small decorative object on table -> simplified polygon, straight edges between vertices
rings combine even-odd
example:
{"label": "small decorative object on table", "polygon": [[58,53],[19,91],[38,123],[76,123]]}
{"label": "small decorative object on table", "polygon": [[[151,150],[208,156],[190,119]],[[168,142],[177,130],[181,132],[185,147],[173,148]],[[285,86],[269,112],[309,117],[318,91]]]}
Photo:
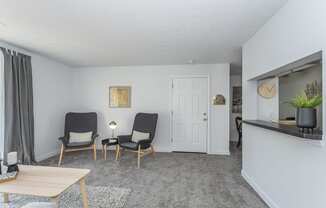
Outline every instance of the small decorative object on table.
{"label": "small decorative object on table", "polygon": [[114,121],[112,121],[109,123],[109,127],[112,131],[112,138],[114,138],[114,129],[116,129],[117,125],[118,124]]}
{"label": "small decorative object on table", "polygon": [[10,152],[9,154],[8,152],[7,160],[8,168],[7,172],[17,172],[19,171],[17,163],[18,163],[17,156],[17,152]]}
{"label": "small decorative object on table", "polygon": [[10,172],[8,172],[0,175],[0,183],[3,183],[8,181],[15,180],[18,174],[18,172],[16,171],[12,172],[8,173]]}
{"label": "small decorative object on table", "polygon": [[18,170],[19,171],[17,163],[18,163],[17,156],[17,152],[9,152],[7,156],[7,166],[3,165],[3,162],[1,162],[1,169],[0,174],[1,172],[0,179],[0,183],[6,182],[8,181],[15,180],[18,174]]}

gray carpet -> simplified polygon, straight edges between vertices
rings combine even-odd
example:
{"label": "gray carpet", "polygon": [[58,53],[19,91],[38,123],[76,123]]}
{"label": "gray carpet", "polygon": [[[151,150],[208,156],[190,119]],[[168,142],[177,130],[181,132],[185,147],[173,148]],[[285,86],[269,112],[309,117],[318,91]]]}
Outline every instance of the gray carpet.
{"label": "gray carpet", "polygon": [[[130,189],[117,188],[113,187],[101,186],[87,186],[88,197],[89,201],[89,208],[123,208],[127,200],[127,198],[130,193]],[[74,186],[70,188],[66,191],[60,196],[59,205],[60,208],[78,208],[82,207],[82,203],[80,189],[78,185],[74,185]],[[19,208],[31,202],[49,202],[49,198],[27,196],[19,195],[10,195],[10,208]]]}
{"label": "gray carpet", "polygon": [[[98,152],[99,159],[95,162],[92,159],[90,152],[71,153],[64,156],[63,167],[73,167],[88,168],[92,170],[86,181],[87,185],[98,186],[111,186],[124,188],[128,188],[132,190],[125,206],[127,208],[175,208],[263,208],[267,207],[240,175],[241,167],[241,152],[232,146],[231,151],[231,156],[221,156],[201,154],[185,153],[156,153],[155,156],[146,156],[142,161],[141,169],[136,169],[136,154],[128,153],[123,153],[121,160],[116,163],[113,158],[113,152],[110,150],[108,160],[104,161],[101,157],[101,151]],[[54,157],[40,163],[44,165],[56,165],[59,157]]]}

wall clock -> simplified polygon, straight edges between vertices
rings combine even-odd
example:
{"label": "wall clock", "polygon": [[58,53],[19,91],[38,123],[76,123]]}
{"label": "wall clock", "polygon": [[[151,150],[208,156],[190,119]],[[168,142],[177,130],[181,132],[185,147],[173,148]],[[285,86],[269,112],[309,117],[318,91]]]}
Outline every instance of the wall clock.
{"label": "wall clock", "polygon": [[274,80],[270,81],[265,81],[261,83],[258,87],[258,94],[263,97],[266,98],[273,98],[276,94],[276,86]]}

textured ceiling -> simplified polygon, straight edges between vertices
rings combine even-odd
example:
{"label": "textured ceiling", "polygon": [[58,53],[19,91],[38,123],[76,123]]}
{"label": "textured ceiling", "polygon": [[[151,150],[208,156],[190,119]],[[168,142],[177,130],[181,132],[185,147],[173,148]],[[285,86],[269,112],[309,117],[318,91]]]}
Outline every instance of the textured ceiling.
{"label": "textured ceiling", "polygon": [[184,64],[193,59],[193,63],[214,63],[225,62],[232,63],[237,66],[241,66],[241,47],[287,0],[100,0],[96,1],[92,0],[35,0],[31,1],[11,0],[0,0],[1,9],[0,14],[0,39],[52,58],[71,66],[103,66]]}

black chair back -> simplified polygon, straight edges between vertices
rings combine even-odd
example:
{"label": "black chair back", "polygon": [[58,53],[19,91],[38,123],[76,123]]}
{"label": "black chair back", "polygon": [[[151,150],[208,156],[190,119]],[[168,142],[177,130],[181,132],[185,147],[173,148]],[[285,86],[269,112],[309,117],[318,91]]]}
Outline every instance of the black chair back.
{"label": "black chair back", "polygon": [[71,113],[67,113],[65,117],[65,135],[68,139],[69,137],[69,132],[80,132],[80,133],[84,132],[88,132],[92,131],[94,136],[96,133],[97,135],[97,115],[95,112],[85,113],[77,113],[69,112]]}
{"label": "black chair back", "polygon": [[239,117],[239,116],[235,118],[236,126],[238,133],[241,134],[242,132],[242,117]]}
{"label": "black chair back", "polygon": [[140,131],[138,132],[150,133],[150,140],[154,140],[153,139],[155,135],[156,127],[158,118],[158,114],[154,113],[153,114],[147,113],[137,113],[135,117],[135,118],[133,126],[133,130]]}

